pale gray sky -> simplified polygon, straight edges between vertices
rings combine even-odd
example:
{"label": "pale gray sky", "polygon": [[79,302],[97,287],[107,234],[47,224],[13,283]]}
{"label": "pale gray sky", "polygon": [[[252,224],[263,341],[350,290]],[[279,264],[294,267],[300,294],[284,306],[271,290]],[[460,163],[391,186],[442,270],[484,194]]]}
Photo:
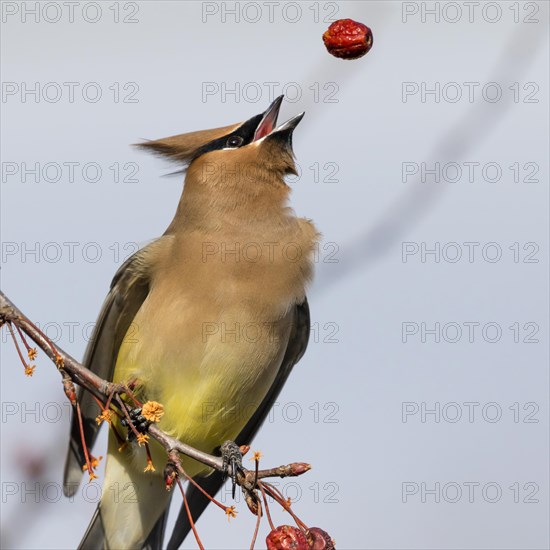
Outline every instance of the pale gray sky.
{"label": "pale gray sky", "polygon": [[[315,283],[311,287],[312,341],[253,446],[262,450],[266,467],[296,460],[311,462],[314,469],[300,479],[280,482],[302,520],[330,531],[341,549],[548,548],[548,535],[548,197],[548,4],[544,2],[279,2],[106,2],[69,7],[60,2],[41,3],[33,15],[35,2],[2,4],[2,236],[2,290],[66,350],[80,359],[113,274],[125,257],[166,229],[181,191],[182,176],[164,177],[174,166],[128,147],[139,140],[239,122],[264,110],[276,94],[287,93],[280,120],[307,111],[293,138],[301,174],[293,185],[292,204],[299,214],[313,219],[323,234]],[[76,548],[94,510],[100,484],[83,485],[72,503],[59,495],[70,415],[56,371],[41,355],[34,378],[26,379],[6,334],[2,332],[2,548]],[[329,57],[320,39],[331,18],[355,18],[373,28],[375,46],[364,59],[348,62]],[[238,518],[230,523],[212,506],[197,526],[207,548],[248,548],[255,520],[240,501]],[[26,463],[32,459],[44,467],[37,478],[29,478]],[[275,523],[288,523],[288,516],[274,509]],[[263,521],[258,549],[269,530]],[[197,547],[191,536],[184,548]]]}

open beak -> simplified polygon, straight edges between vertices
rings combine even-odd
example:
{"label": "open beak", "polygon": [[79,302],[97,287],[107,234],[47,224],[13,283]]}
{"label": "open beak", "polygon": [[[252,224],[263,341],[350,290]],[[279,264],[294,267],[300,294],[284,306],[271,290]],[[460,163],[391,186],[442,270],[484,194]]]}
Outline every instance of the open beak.
{"label": "open beak", "polygon": [[284,96],[282,95],[275,99],[264,113],[262,118],[255,132],[254,136],[253,141],[256,141],[264,137],[270,133],[276,125],[279,112]]}
{"label": "open beak", "polygon": [[276,128],[276,125],[279,112],[284,96],[282,95],[275,99],[265,112],[255,132],[253,141],[259,140],[273,133],[281,133],[281,137],[291,135],[293,130],[304,116],[303,112]]}

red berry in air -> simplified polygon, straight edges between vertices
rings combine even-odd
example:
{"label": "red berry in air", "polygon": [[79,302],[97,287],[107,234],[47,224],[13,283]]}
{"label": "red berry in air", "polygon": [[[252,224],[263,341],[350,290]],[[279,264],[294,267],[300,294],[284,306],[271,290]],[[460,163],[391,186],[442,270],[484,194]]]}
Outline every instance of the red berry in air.
{"label": "red berry in air", "polygon": [[310,548],[305,535],[299,528],[287,525],[283,525],[278,527],[270,532],[266,539],[267,550],[309,550]]}
{"label": "red berry in air", "polygon": [[336,57],[348,60],[356,59],[365,55],[371,48],[373,44],[373,37],[371,29],[365,25],[350,19],[342,19],[332,23],[323,35],[323,41],[329,53]]}

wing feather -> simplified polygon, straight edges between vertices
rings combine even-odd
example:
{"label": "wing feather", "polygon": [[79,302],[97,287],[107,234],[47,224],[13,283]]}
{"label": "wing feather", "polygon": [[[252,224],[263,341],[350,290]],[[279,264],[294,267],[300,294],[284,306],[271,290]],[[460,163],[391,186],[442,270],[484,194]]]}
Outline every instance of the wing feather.
{"label": "wing feather", "polygon": [[[149,276],[143,261],[143,257],[149,247],[145,247],[130,257],[118,270],[111,284],[110,290],[103,305],[83,359],[83,365],[104,379],[111,382],[120,346],[136,314],[149,292]],[[76,492],[82,476],[82,466],[85,462],[77,416],[73,414],[71,425],[71,433],[64,474],[64,491],[66,496],[72,496]],[[95,419],[98,413],[98,407],[91,395],[79,389],[78,397],[82,413],[85,438],[88,448],[92,448],[98,435],[99,427]]]}

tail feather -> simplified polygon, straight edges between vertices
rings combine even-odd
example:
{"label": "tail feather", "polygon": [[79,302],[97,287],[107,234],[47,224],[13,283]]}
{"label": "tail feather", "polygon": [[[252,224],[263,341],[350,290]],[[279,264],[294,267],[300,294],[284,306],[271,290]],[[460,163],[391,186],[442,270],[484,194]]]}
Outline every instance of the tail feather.
{"label": "tail feather", "polygon": [[[83,538],[77,550],[107,550],[107,544],[99,506],[98,506]],[[168,508],[161,516],[157,522],[143,545],[142,550],[160,550],[163,546],[163,542],[168,515]]]}
{"label": "tail feather", "polygon": [[143,545],[142,550],[159,550],[163,547],[163,543],[166,525],[169,511],[169,507],[167,507],[166,511],[161,515],[147,539]]}
{"label": "tail feather", "polygon": [[[78,550],[160,550],[162,543],[171,494],[165,488],[163,476],[160,472],[144,472],[144,452],[134,444],[128,444],[126,448],[119,452],[115,436],[110,432],[103,490],[101,500],[81,543]],[[150,447],[153,456],[163,450],[154,443]]]}
{"label": "tail feather", "polygon": [[83,538],[77,550],[105,550],[105,533],[101,518],[99,506],[98,506]]}

